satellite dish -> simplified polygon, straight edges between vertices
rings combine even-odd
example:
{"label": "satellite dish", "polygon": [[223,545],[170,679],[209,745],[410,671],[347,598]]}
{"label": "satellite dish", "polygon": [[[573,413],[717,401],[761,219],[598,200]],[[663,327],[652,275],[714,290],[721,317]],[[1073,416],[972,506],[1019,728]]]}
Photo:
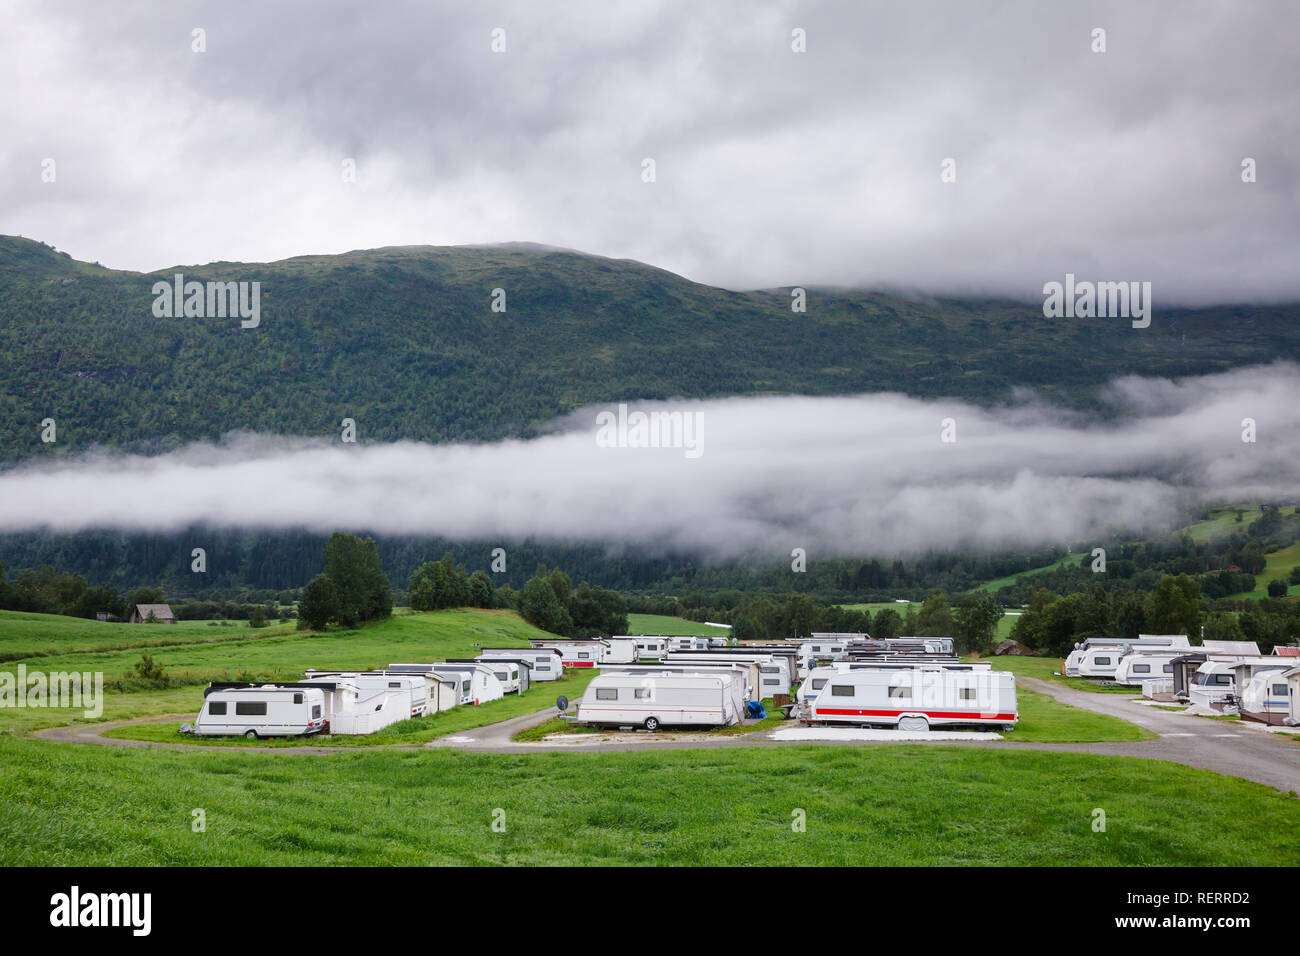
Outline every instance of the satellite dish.
{"label": "satellite dish", "polygon": [[563,695],[557,696],[556,705],[560,712],[566,712],[569,702],[567,697]]}

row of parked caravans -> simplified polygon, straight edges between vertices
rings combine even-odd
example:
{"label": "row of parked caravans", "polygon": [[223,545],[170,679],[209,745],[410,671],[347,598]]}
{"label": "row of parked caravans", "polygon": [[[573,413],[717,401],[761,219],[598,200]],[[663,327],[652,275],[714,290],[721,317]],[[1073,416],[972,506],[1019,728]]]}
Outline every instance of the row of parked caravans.
{"label": "row of parked caravans", "polygon": [[993,671],[989,662],[963,663],[937,645],[932,651],[881,648],[878,658],[853,658],[841,649],[841,660],[811,668],[800,683],[800,667],[807,657],[800,645],[780,644],[668,652],[659,663],[602,664],[601,674],[590,683],[578,704],[575,721],[586,724],[643,727],[651,731],[663,726],[727,726],[742,719],[750,702],[798,690],[791,714],[804,722],[880,725],[910,730],[949,725],[1011,728],[1019,719],[1013,674]]}
{"label": "row of parked caravans", "polygon": [[550,648],[483,648],[478,658],[425,663],[393,663],[384,671],[308,671],[301,681],[289,683],[214,682],[205,691],[205,701],[189,732],[204,736],[243,735],[249,737],[297,736],[325,732],[337,735],[367,735],[399,721],[464,705],[480,705],[512,693],[525,693],[534,682],[558,680],[562,675],[561,652]]}
{"label": "row of parked caravans", "polygon": [[1271,655],[1262,655],[1254,642],[1206,640],[1199,646],[1191,646],[1185,635],[1141,635],[1137,641],[1091,639],[1078,646],[1065,661],[1065,676],[1109,679],[1120,685],[1140,687],[1146,697],[1175,701],[1217,710],[1232,702],[1244,715],[1267,722],[1300,723],[1300,667],[1295,667],[1297,648],[1277,647]]}
{"label": "row of parked caravans", "polygon": [[654,662],[601,662],[601,674],[591,681],[577,704],[574,721],[587,725],[642,727],[653,732],[663,726],[726,727],[742,720],[750,702],[789,693],[798,679],[797,648],[790,645],[750,645],[742,647],[705,647],[678,642],[656,648],[661,658]]}

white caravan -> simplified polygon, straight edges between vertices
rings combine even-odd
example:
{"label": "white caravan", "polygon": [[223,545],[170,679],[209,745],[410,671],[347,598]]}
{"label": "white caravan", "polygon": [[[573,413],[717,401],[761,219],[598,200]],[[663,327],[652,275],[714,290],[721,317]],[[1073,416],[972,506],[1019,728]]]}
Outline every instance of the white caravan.
{"label": "white caravan", "polygon": [[[831,679],[838,674],[856,670],[889,670],[914,669],[917,665],[915,661],[890,659],[877,661],[839,661],[813,668],[799,687],[796,694],[796,700],[801,703],[815,699]],[[961,662],[954,657],[951,661],[941,662],[926,661],[924,667],[961,672],[986,672],[991,670],[992,663],[987,661]]]}
{"label": "white caravan", "polygon": [[1287,682],[1288,692],[1288,716],[1284,719],[1284,723],[1291,726],[1300,725],[1300,665],[1288,667],[1281,675]]}
{"label": "white caravan", "polygon": [[636,637],[639,659],[643,661],[649,659],[659,661],[669,649],[669,638],[660,636],[646,637]]}
{"label": "white caravan", "polygon": [[1114,678],[1116,682],[1125,685],[1145,688],[1152,681],[1169,681],[1172,690],[1173,670],[1172,660],[1187,653],[1184,649],[1174,649],[1158,650],[1145,649],[1127,654],[1122,658],[1116,668]]}
{"label": "white caravan", "polygon": [[1290,697],[1287,679],[1283,676],[1287,668],[1283,666],[1254,673],[1245,683],[1239,694],[1242,713],[1262,715],[1275,715],[1290,716]]}
{"label": "white caravan", "polygon": [[405,710],[404,718],[423,716],[428,710],[428,683],[421,674],[376,672],[332,671],[319,671],[309,668],[302,683],[322,683],[345,682],[354,686],[363,699],[370,699],[379,694],[392,694]]}
{"label": "white caravan", "polygon": [[[1089,651],[1107,648],[1127,648],[1131,651],[1142,649],[1181,648],[1184,653],[1190,652],[1191,648],[1186,635],[1141,635],[1135,639],[1097,637],[1089,638],[1075,645],[1075,649],[1066,657],[1064,664],[1064,674],[1068,677],[1078,677],[1091,676],[1082,673],[1080,667]],[[1111,656],[1102,651],[1102,656]],[[1093,676],[1112,676],[1107,674]]]}
{"label": "white caravan", "polygon": [[710,650],[712,646],[709,638],[702,636],[688,636],[680,635],[667,638],[669,642],[668,651]]}
{"label": "white caravan", "polygon": [[260,686],[224,687],[215,684],[206,689],[204,702],[192,728],[194,734],[204,736],[242,735],[250,738],[307,735],[321,732],[325,726],[324,695],[319,688],[267,684]]}
{"label": "white caravan", "polygon": [[478,663],[454,663],[441,662],[426,664],[391,664],[389,670],[395,672],[409,672],[422,673],[426,670],[439,674],[452,676],[460,682],[460,704],[478,705],[504,697],[504,689],[502,684],[495,676],[491,667]]}
{"label": "white caravan", "polygon": [[500,682],[503,694],[520,694],[527,690],[527,666],[521,666],[517,661],[508,661],[503,658],[480,658],[478,659],[448,659],[446,663],[451,664],[470,664],[481,665],[488,668],[496,679]]}
{"label": "white caravan", "polygon": [[860,668],[836,673],[802,712],[804,722],[815,722],[881,725],[904,730],[926,730],[936,726],[966,725],[1011,728],[1018,720],[1018,708],[1013,674],[1003,671],[956,671],[922,665],[911,668]]}
{"label": "white caravan", "polygon": [[555,648],[482,648],[480,658],[487,659],[498,657],[509,659],[528,660],[532,665],[529,675],[530,682],[546,682],[558,680],[563,677],[563,662],[561,653]]}
{"label": "white caravan", "polygon": [[607,673],[641,674],[686,673],[728,673],[738,678],[738,688],[741,702],[760,698],[756,696],[761,688],[758,663],[737,661],[730,663],[699,662],[687,664],[679,663],[639,662],[635,664],[602,665],[602,674]]}
{"label": "white caravan", "polygon": [[613,636],[605,641],[605,650],[602,659],[602,663],[634,663],[639,660],[640,652],[636,638],[628,636]]}
{"label": "white caravan", "polygon": [[604,657],[605,642],[597,640],[530,640],[532,648],[552,648],[560,651],[564,668],[598,668]]}
{"label": "white caravan", "polygon": [[667,663],[686,664],[709,662],[719,663],[752,662],[759,664],[760,676],[760,685],[754,699],[768,698],[776,694],[789,695],[793,676],[790,669],[796,667],[793,657],[780,656],[770,653],[738,653],[730,651],[716,651],[711,653],[693,652],[672,652],[667,655]]}
{"label": "white caravan", "polygon": [[1098,679],[1114,678],[1121,659],[1127,651],[1126,645],[1103,645],[1087,649],[1078,663],[1077,676],[1085,678]]}
{"label": "white caravan", "polygon": [[662,726],[727,726],[737,723],[743,716],[737,704],[737,679],[729,674],[690,674],[664,673],[656,675],[620,673],[596,676],[589,684],[577,705],[576,722],[594,725],[639,726],[649,731],[656,731]]}

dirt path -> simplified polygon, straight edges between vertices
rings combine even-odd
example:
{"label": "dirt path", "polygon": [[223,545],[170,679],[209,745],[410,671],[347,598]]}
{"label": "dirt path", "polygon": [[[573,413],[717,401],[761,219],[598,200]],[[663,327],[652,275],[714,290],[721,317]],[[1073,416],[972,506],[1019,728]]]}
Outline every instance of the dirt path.
{"label": "dirt path", "polygon": [[[1300,744],[1249,724],[1237,724],[1180,714],[1138,704],[1121,695],[1079,691],[1035,678],[1017,677],[1017,684],[1075,707],[1127,720],[1160,736],[1147,741],[1055,744],[991,739],[977,733],[964,740],[933,740],[907,738],[908,745],[986,747],[1007,750],[1040,750],[1164,760],[1256,782],[1287,792],[1300,793]],[[484,753],[575,753],[728,748],[744,746],[870,746],[860,740],[776,740],[768,731],[723,735],[695,732],[576,734],[566,739],[519,743],[511,739],[519,732],[556,716],[554,707],[493,724],[445,735],[421,746],[393,745],[369,748],[319,746],[208,748],[195,744],[149,742],[101,736],[107,730],[134,724],[175,720],[189,715],[153,716],[103,724],[66,726],[39,731],[32,735],[45,740],[130,747],[312,755],[388,750],[448,749]]]}

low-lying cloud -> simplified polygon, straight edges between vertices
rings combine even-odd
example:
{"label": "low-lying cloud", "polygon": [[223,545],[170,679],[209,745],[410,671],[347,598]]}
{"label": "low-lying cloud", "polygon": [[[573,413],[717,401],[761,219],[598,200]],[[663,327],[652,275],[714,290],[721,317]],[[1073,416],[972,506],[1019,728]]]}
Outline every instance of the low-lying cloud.
{"label": "low-lying cloud", "polygon": [[826,398],[770,397],[632,405],[631,410],[696,414],[696,457],[685,447],[640,447],[633,428],[620,441],[598,440],[597,417],[618,407],[593,405],[561,420],[542,438],[482,445],[356,444],[238,435],[153,457],[94,453],[58,463],[30,463],[0,473],[0,531],[112,529],[164,531],[193,526],[335,529],[480,540],[582,542],[721,558],[757,555],[776,561],[803,547],[810,558],[849,554],[900,555],[935,549],[985,549],[1096,539],[1114,528],[1159,530],[1199,503],[1287,499],[1300,497],[1300,365],[1283,364],[1175,381],[1129,377],[1111,383],[1096,416],[1063,410],[1030,397],[997,409],[889,394]]}

